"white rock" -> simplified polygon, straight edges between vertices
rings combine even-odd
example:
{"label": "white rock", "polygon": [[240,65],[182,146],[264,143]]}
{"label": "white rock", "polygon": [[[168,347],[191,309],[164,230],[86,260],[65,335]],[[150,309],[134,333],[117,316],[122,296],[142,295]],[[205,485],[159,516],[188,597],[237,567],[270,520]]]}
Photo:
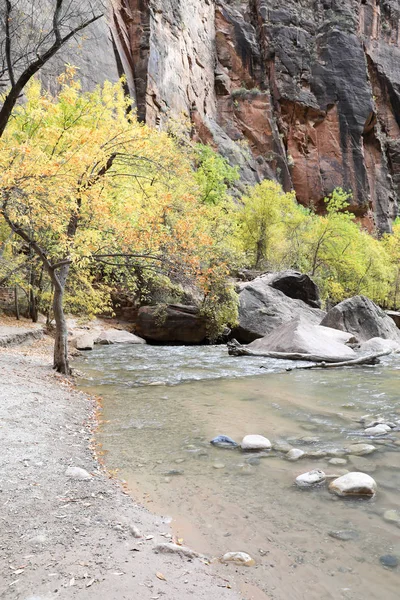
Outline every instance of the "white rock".
{"label": "white rock", "polygon": [[254,566],[255,562],[250,555],[244,552],[229,552],[223,555],[222,562],[232,563],[243,566]]}
{"label": "white rock", "polygon": [[124,330],[110,329],[104,331],[99,335],[95,341],[96,344],[104,345],[117,344],[146,344],[145,340],[135,335]]}
{"label": "white rock", "polygon": [[130,532],[134,538],[141,538],[142,536],[141,532],[140,531],[136,525],[132,524],[129,527]]}
{"label": "white rock", "polygon": [[271,449],[271,443],[268,439],[263,436],[259,435],[248,435],[243,438],[241,445],[242,450],[260,450]]}
{"label": "white rock", "polygon": [[364,433],[368,435],[378,435],[385,434],[392,429],[387,425],[385,424],[379,424],[373,427],[369,427],[365,429]]}
{"label": "white rock", "polygon": [[89,350],[93,350],[94,344],[94,335],[89,333],[85,333],[77,338],[75,344],[75,345],[78,350],[82,350],[84,351]]}
{"label": "white rock", "polygon": [[359,350],[360,352],[368,354],[371,353],[375,353],[389,351],[396,353],[400,351],[400,347],[399,343],[395,341],[390,339],[385,339],[376,337],[374,338],[370,338],[368,341],[361,343]]}
{"label": "white rock", "polygon": [[325,481],[326,477],[325,473],[322,471],[317,469],[305,473],[297,477],[295,481],[297,486],[302,487],[309,487],[321,484]]}
{"label": "white rock", "polygon": [[362,456],[367,455],[373,453],[376,449],[376,447],[370,444],[365,444],[361,443],[359,444],[354,444],[350,445],[348,449],[349,453],[358,456]]}
{"label": "white rock", "polygon": [[300,459],[301,457],[305,455],[305,452],[302,450],[297,448],[293,448],[287,453],[286,458],[291,461],[296,461]]}
{"label": "white rock", "polygon": [[92,479],[92,477],[85,469],[78,467],[68,467],[65,472],[66,476],[72,479],[81,480],[83,481]]}
{"label": "white rock", "polygon": [[334,458],[336,457],[332,458],[328,461],[329,464],[338,465],[343,465],[347,464],[347,460],[343,458]]}
{"label": "white rock", "polygon": [[157,544],[154,548],[154,552],[159,553],[168,553],[177,554],[188,558],[192,558],[202,556],[200,554],[188,547],[179,545],[171,542],[166,543]]}
{"label": "white rock", "polygon": [[377,485],[374,479],[370,476],[361,472],[351,472],[338,478],[331,482],[328,489],[339,496],[366,496],[371,497],[375,495],[377,489]]}

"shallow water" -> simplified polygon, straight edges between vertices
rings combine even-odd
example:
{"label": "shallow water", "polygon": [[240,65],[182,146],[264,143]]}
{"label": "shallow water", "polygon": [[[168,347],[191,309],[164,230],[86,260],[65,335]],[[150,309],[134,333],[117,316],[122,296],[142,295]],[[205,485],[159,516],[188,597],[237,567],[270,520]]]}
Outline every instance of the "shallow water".
{"label": "shallow water", "polygon": [[[218,556],[228,551],[241,550],[251,553],[257,563],[256,567],[246,570],[246,580],[265,592],[262,597],[283,600],[308,598],[399,599],[400,567],[394,570],[385,569],[379,562],[380,556],[388,554],[400,556],[400,527],[383,519],[385,510],[400,508],[400,430],[372,442],[378,450],[360,460],[348,457],[348,463],[340,467],[328,464],[329,457],[305,458],[291,464],[277,451],[257,455],[215,448],[208,441],[218,434],[228,435],[239,441],[245,434],[260,433],[273,441],[282,440],[308,451],[342,449],[357,441],[370,441],[357,421],[363,414],[380,415],[391,422],[400,419],[400,358],[386,360],[377,367],[330,370],[284,371],[290,363],[249,357],[229,358],[225,347],[140,347],[113,346],[94,349],[75,365],[85,373],[80,387],[103,397],[103,423],[98,434],[108,468],[118,470],[135,494],[151,509],[171,516],[178,536],[207,555]],[[300,490],[292,484],[296,475],[318,467],[330,474],[341,473],[342,468],[370,473],[377,482],[379,492],[373,500],[342,500],[330,494],[325,486],[312,490]],[[329,532],[349,529],[355,539],[344,541],[330,537]]]}

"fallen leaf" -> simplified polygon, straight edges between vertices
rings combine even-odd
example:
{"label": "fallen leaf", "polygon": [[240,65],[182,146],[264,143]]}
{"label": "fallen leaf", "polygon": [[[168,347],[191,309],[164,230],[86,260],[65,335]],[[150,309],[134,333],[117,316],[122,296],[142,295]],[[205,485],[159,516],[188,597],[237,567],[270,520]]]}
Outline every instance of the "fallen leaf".
{"label": "fallen leaf", "polygon": [[160,572],[158,572],[157,571],[156,576],[158,579],[166,581],[166,579],[164,575]]}

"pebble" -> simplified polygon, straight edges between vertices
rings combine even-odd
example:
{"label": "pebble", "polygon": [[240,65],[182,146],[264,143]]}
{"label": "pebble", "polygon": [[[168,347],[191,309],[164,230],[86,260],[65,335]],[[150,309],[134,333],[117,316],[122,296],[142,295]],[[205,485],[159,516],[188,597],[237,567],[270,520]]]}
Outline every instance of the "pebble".
{"label": "pebble", "polygon": [[335,458],[335,457],[328,460],[329,465],[330,464],[335,465],[343,465],[347,464],[347,460],[343,458]]}
{"label": "pebble", "polygon": [[329,486],[330,491],[341,497],[346,496],[365,496],[370,497],[374,496],[377,488],[375,480],[367,474],[359,472],[350,472],[332,481]]}
{"label": "pebble", "polygon": [[370,435],[378,435],[385,434],[392,429],[388,426],[384,424],[378,424],[378,425],[371,427],[366,428],[364,432],[365,434]]}
{"label": "pebble", "polygon": [[248,435],[243,438],[241,445],[242,450],[246,451],[259,450],[271,449],[271,443],[268,439],[263,436],[259,435]]}
{"label": "pebble", "polygon": [[175,460],[176,465],[177,464],[180,464],[186,461],[185,460],[184,458],[179,458]]}
{"label": "pebble", "polygon": [[349,453],[358,456],[362,456],[367,455],[373,453],[376,449],[376,447],[370,444],[367,444],[362,443],[358,444],[353,444],[349,446]]}
{"label": "pebble", "polygon": [[172,542],[166,542],[168,543],[163,543],[156,545],[153,549],[155,553],[166,553],[177,554],[189,558],[193,558],[201,556],[195,551],[188,547],[179,545]]}
{"label": "pebble", "polygon": [[391,568],[396,568],[399,564],[399,559],[394,555],[387,554],[380,557],[380,562],[383,566]]}
{"label": "pebble", "polygon": [[393,509],[389,510],[386,510],[384,514],[383,515],[383,519],[388,522],[395,523],[399,523],[400,525],[400,511]]}
{"label": "pebble", "polygon": [[218,462],[213,464],[213,468],[217,469],[221,469],[225,468],[225,464]]}
{"label": "pebble", "polygon": [[228,436],[223,435],[219,435],[211,440],[210,443],[215,446],[222,448],[234,448],[238,447],[238,445],[233,439]]}
{"label": "pebble", "polygon": [[303,488],[310,487],[321,484],[325,482],[326,476],[324,472],[320,470],[316,469],[305,473],[297,477],[295,481],[296,485]]}
{"label": "pebble", "polygon": [[91,480],[92,476],[84,469],[79,467],[68,467],[65,472],[66,476],[72,479],[84,481]]}
{"label": "pebble", "polygon": [[340,530],[336,531],[332,531],[328,532],[329,536],[342,541],[348,541],[357,539],[359,536],[358,532],[354,530]]}
{"label": "pebble", "polygon": [[137,527],[136,525],[132,524],[129,526],[129,530],[131,534],[134,538],[141,538],[142,536],[140,531]]}
{"label": "pebble", "polygon": [[305,455],[305,452],[303,450],[295,448],[293,448],[286,454],[286,458],[291,461],[296,461],[298,460]]}
{"label": "pebble", "polygon": [[273,449],[280,452],[287,453],[292,449],[292,447],[288,442],[284,441],[278,441],[280,440],[273,442],[272,447]]}
{"label": "pebble", "polygon": [[244,552],[227,552],[222,558],[222,562],[227,563],[233,563],[237,565],[244,566],[253,566],[255,563],[254,559],[248,554]]}

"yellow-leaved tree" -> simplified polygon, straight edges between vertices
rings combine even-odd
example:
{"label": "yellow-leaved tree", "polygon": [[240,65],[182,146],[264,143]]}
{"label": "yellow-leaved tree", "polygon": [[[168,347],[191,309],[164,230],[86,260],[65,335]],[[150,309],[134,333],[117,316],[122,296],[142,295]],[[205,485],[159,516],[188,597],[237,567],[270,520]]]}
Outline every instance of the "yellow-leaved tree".
{"label": "yellow-leaved tree", "polygon": [[[71,271],[80,275],[89,274],[94,261],[109,269],[127,267],[138,261],[168,277],[196,278],[203,283],[205,298],[214,297],[212,289],[221,289],[221,276],[227,277],[222,258],[224,250],[217,240],[227,223],[223,215],[201,202],[201,194],[193,172],[190,153],[181,149],[178,142],[165,133],[160,133],[138,122],[123,93],[121,85],[106,84],[89,93],[82,93],[73,68],[69,66],[60,79],[61,91],[56,99],[42,90],[39,82],[34,81],[27,90],[26,103],[16,108],[0,141],[0,184],[1,192],[0,213],[9,227],[41,261],[53,287],[53,307],[56,329],[54,368],[63,373],[69,373],[67,330],[63,307],[66,283]],[[215,298],[218,305],[219,291]]]}

